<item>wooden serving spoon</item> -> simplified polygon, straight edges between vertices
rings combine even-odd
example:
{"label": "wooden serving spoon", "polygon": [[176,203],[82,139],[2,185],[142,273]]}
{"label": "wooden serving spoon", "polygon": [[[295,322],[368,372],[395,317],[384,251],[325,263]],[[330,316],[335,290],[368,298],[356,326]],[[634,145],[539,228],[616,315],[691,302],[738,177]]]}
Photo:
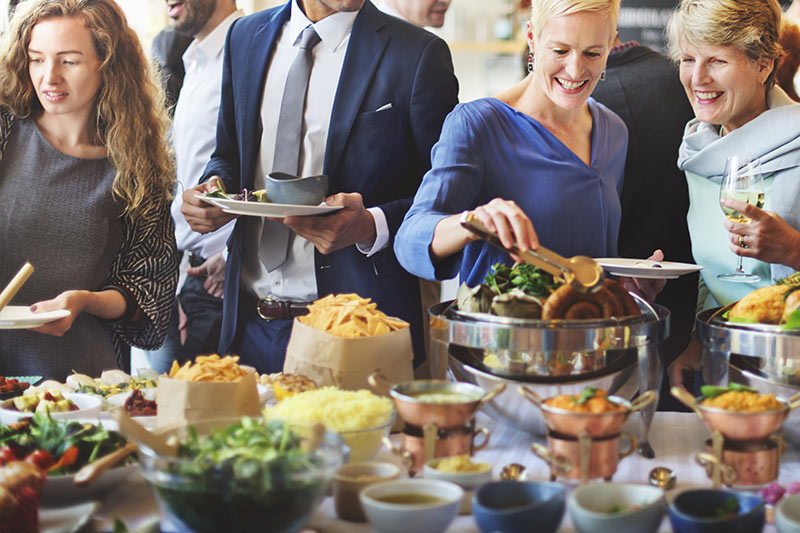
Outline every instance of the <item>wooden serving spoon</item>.
{"label": "wooden serving spoon", "polygon": [[0,309],[1,311],[16,294],[34,271],[33,266],[28,262],[26,262],[0,294]]}
{"label": "wooden serving spoon", "polygon": [[92,482],[104,472],[132,453],[137,450],[137,444],[130,440],[125,446],[95,460],[81,468],[73,477],[73,482],[76,487],[84,487]]}

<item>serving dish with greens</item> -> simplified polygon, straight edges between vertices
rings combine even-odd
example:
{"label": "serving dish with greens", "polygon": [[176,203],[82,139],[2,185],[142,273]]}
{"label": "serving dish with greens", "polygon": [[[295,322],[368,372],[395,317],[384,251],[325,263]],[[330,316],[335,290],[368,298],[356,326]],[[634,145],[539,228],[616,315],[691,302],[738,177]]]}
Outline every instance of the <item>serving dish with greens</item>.
{"label": "serving dish with greens", "polygon": [[179,440],[177,457],[160,455],[142,444],[139,448],[140,470],[152,488],[162,512],[183,531],[212,532],[297,531],[306,523],[321,501],[335,472],[344,460],[344,447],[339,435],[325,432],[315,439],[312,428],[243,417],[210,420],[159,429],[163,437]]}

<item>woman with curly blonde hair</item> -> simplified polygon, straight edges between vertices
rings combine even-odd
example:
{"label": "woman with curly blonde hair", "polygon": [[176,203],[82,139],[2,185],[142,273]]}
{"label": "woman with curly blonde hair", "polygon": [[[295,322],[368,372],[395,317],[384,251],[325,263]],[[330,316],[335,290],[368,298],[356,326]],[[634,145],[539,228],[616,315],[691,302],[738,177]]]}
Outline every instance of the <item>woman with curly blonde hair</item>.
{"label": "woman with curly blonde hair", "polygon": [[0,226],[4,235],[0,243],[0,283],[5,283],[26,259],[38,269],[16,296],[16,303],[29,304],[32,314],[66,309],[70,314],[29,331],[21,330],[0,334],[0,375],[40,374],[63,380],[72,370],[92,375],[112,366],[122,366],[126,343],[151,349],[161,344],[168,323],[177,277],[177,258],[169,209],[175,167],[166,137],[168,126],[160,86],[144,55],[138,39],[114,0],[26,0],[18,5],[0,48]]}

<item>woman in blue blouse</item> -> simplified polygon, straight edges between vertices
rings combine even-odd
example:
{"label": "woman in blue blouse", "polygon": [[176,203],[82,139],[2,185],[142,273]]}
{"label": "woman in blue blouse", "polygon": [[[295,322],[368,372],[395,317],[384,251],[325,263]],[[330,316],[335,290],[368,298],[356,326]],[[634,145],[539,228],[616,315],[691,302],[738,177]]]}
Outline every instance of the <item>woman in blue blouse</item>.
{"label": "woman in blue blouse", "polygon": [[459,213],[470,209],[484,225],[497,231],[507,248],[515,242],[522,250],[535,249],[539,242],[563,255],[614,256],[621,213],[620,198],[627,143],[626,127],[618,116],[589,97],[603,73],[615,33],[620,0],[536,0],[528,26],[528,42],[533,58],[529,74],[523,81],[494,97],[458,105],[445,121],[441,137],[432,152],[432,169],[426,174],[396,238],[394,249],[402,265],[413,274],[428,279],[448,279],[459,273],[470,287],[481,282],[492,264],[511,261],[508,254],[489,245],[460,226]]}

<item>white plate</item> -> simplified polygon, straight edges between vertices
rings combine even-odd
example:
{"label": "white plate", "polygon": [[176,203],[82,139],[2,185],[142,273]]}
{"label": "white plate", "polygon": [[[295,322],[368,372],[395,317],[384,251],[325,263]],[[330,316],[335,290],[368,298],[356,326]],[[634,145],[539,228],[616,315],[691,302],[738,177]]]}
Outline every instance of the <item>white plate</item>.
{"label": "white plate", "polygon": [[0,310],[0,329],[24,329],[38,327],[50,322],[66,317],[70,315],[70,311],[66,310],[58,310],[36,313],[31,312],[28,306],[22,306],[10,305]]}
{"label": "white plate", "polygon": [[40,508],[38,515],[40,533],[75,533],[83,530],[89,523],[94,512],[98,510],[100,506],[98,502],[88,502],[82,504],[65,507],[53,508]]}
{"label": "white plate", "polygon": [[[102,402],[102,398],[96,395],[77,393],[65,393],[64,397],[70,400],[79,408],[78,410],[59,412],[51,412],[51,418],[58,420],[87,419],[97,421],[100,414]],[[3,407],[13,400],[5,400],[0,405],[0,423],[7,424],[11,424],[23,418],[28,418],[32,417],[34,413],[30,412],[23,412]]]}
{"label": "white plate", "polygon": [[631,277],[655,279],[673,279],[685,274],[701,270],[704,267],[694,264],[681,263],[665,261],[661,262],[641,259],[617,258],[599,258],[594,260],[611,274],[624,277]]}
{"label": "white plate", "polygon": [[137,470],[137,466],[133,464],[126,464],[105,471],[89,485],[82,487],[75,487],[72,475],[56,476],[48,476],[43,487],[42,500],[42,505],[58,505],[92,500],[99,497],[104,496],[116,487],[120,485],[123,480]]}
{"label": "white plate", "polygon": [[196,197],[213,205],[221,208],[228,213],[241,215],[280,218],[291,216],[307,216],[320,215],[341,209],[344,206],[330,206],[323,204],[315,206],[305,205],[281,204],[262,202],[248,202],[237,200],[213,197],[208,197],[198,194]]}

